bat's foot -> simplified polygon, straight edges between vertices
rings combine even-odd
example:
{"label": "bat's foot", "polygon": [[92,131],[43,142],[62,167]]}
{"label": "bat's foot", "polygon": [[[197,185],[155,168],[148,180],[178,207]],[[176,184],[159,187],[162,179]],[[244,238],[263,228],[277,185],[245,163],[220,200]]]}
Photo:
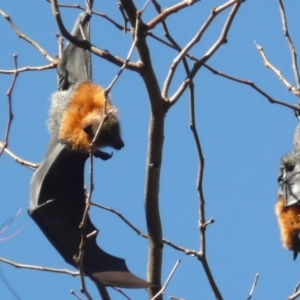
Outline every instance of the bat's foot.
{"label": "bat's foot", "polygon": [[113,153],[110,154],[102,151],[98,149],[93,153],[94,156],[103,160],[107,160],[111,158],[113,155]]}

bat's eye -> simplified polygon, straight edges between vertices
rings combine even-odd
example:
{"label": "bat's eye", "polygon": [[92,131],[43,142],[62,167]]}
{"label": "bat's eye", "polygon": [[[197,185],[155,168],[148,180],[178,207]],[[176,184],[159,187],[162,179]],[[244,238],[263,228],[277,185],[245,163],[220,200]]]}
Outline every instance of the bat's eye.
{"label": "bat's eye", "polygon": [[290,172],[294,170],[295,167],[295,163],[291,162],[287,162],[285,165],[286,171]]}
{"label": "bat's eye", "polygon": [[90,125],[88,126],[87,126],[84,128],[83,129],[85,133],[91,136],[95,135],[94,134],[93,131],[93,127],[94,126]]}

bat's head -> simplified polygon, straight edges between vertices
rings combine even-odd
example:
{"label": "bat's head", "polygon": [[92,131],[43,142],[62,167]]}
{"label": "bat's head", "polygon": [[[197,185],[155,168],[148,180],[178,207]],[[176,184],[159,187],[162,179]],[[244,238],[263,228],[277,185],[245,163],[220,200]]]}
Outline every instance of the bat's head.
{"label": "bat's head", "polygon": [[285,199],[285,206],[288,207],[294,205],[298,205],[300,202],[300,156],[294,154],[290,154],[283,157],[278,177],[279,187],[280,185],[279,193],[281,193]]}
{"label": "bat's head", "polygon": [[[105,97],[105,91],[101,86],[88,82],[84,82],[75,86],[72,93],[67,97],[69,97],[66,109],[63,113],[59,127],[59,140],[69,145],[72,150],[88,153],[95,136],[97,134],[94,146],[95,150],[102,147],[109,146],[118,150],[124,146],[120,133],[120,126],[116,109],[111,103],[109,97]],[[99,127],[99,134],[97,132]]]}
{"label": "bat's head", "polygon": [[300,157],[295,152],[282,158],[281,164],[278,177],[279,186],[278,199],[276,206],[276,212],[278,219],[283,245],[294,253],[293,258],[296,259],[298,254],[300,251]]}
{"label": "bat's head", "polygon": [[[124,143],[121,137],[119,119],[118,121],[117,113],[115,108],[106,114],[108,115],[104,118],[102,113],[95,112],[87,116],[85,120],[86,124],[84,128],[85,133],[88,135],[90,140],[93,140],[96,134],[95,147],[100,148],[104,147],[109,146],[115,149],[119,150],[124,147]],[[99,127],[99,133],[97,132]]]}

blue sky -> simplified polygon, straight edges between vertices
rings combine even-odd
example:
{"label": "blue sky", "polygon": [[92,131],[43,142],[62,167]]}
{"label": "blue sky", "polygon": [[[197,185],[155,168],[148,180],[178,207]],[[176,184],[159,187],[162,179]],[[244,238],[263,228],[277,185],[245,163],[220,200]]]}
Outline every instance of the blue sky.
{"label": "blue sky", "polygon": [[[297,120],[290,109],[270,103],[250,87],[221,78],[202,68],[195,78],[197,124],[205,158],[204,189],[207,219],[212,217],[217,221],[207,229],[207,256],[212,272],[224,299],[247,299],[256,273],[260,275],[253,299],[287,299],[300,279],[299,261],[293,262],[291,253],[282,248],[274,212],[277,190],[277,174],[280,158],[293,149],[293,136]],[[149,102],[141,77],[126,69],[112,90],[112,100],[119,110],[125,148],[114,152],[113,159],[106,162],[96,161],[94,201],[118,210],[142,231],[146,231],[143,202],[149,115]],[[288,81],[294,84],[290,53],[283,34],[277,0],[254,1],[249,0],[242,4],[229,33],[228,40],[208,62],[214,68],[240,78],[251,80],[275,98],[294,105],[298,100],[283,85],[271,71],[265,68],[253,41],[263,46],[268,58],[284,75]],[[160,196],[161,214],[164,237],[179,245],[195,250],[199,250],[198,211],[196,184],[198,164],[194,143],[189,127],[188,92],[167,114],[166,121]],[[23,230],[16,236],[0,243],[0,256],[20,263],[59,268],[73,268],[65,263],[27,214],[29,199],[29,187],[32,171],[15,163],[5,152],[0,159],[0,224],[13,215],[21,207],[22,213],[0,237],[8,236],[24,226]],[[14,117],[9,142],[9,149],[26,160],[38,163],[43,159],[50,137],[46,127],[51,94],[56,90],[56,71],[50,70],[41,72],[26,72],[19,75],[12,97]],[[99,230],[98,243],[105,251],[125,259],[130,270],[141,277],[146,278],[147,252],[147,240],[139,237],[116,216],[93,207],[90,214],[93,222]],[[72,288],[80,294],[80,281],[78,277],[20,269],[0,263],[1,273],[21,299],[76,299],[69,292]],[[0,3],[0,9],[9,14],[20,30],[38,42],[53,57],[58,51],[55,34],[58,30],[47,1],[23,1],[11,0]],[[163,260],[162,280],[166,280],[176,261],[182,260],[166,291],[166,299],[171,295],[189,300],[214,298],[201,265],[197,260],[165,246]],[[14,69],[12,54],[18,53],[18,67],[46,65],[47,60],[30,45],[17,37],[5,19],[1,17],[0,69]],[[211,9],[224,2],[204,0],[170,17],[168,23],[172,35],[182,47],[192,38],[209,14]],[[131,37],[95,15],[92,20],[92,42],[98,47],[120,57],[126,57],[131,44]],[[161,87],[176,53],[148,37],[154,67]],[[95,82],[107,87],[118,71],[117,67],[97,57],[93,57],[93,76]],[[218,35],[226,16],[226,12],[218,17],[201,41],[191,52],[198,58],[207,51]],[[0,140],[4,140],[5,128],[8,116],[6,92],[12,82],[12,76],[0,74]],[[296,48],[300,50],[298,14],[300,3],[286,3],[290,32]],[[121,23],[122,19],[114,1],[95,1],[94,9],[104,13]],[[63,9],[62,13],[67,27],[71,29],[79,11]],[[0,299],[16,299],[0,277]],[[130,299],[147,299],[147,293],[142,290],[127,290]],[[185,77],[181,67],[170,89],[173,93]],[[142,18],[146,22],[151,20],[155,14],[151,3]],[[87,279],[89,292],[97,299],[97,293],[92,283]],[[124,299],[124,297],[109,289],[112,299]],[[160,1],[164,9],[177,1]],[[159,25],[154,32],[163,38],[163,33]],[[137,7],[141,8],[145,2],[136,0]],[[63,3],[75,3],[68,0]]]}

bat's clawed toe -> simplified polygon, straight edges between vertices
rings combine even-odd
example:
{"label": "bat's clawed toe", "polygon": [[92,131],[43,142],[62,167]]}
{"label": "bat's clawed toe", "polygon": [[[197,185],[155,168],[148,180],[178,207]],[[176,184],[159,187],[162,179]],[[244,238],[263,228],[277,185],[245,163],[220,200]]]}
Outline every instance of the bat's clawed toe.
{"label": "bat's clawed toe", "polygon": [[298,253],[299,252],[295,251],[293,253],[293,260],[295,261],[298,255]]}
{"label": "bat's clawed toe", "polygon": [[297,257],[299,252],[300,252],[300,230],[295,230],[293,233],[292,241],[293,247],[292,246],[293,254],[293,260],[296,260]]}

